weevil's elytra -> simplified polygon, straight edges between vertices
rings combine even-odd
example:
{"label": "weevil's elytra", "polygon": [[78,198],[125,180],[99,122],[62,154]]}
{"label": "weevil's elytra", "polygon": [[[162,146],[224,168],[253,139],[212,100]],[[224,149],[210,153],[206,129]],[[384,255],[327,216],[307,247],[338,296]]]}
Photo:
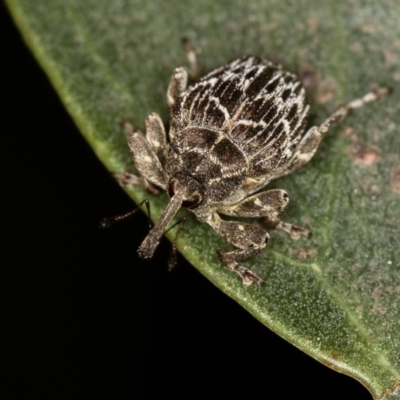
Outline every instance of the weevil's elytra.
{"label": "weevil's elytra", "polygon": [[168,103],[171,111],[170,130],[167,138],[163,123],[157,114],[151,114],[146,120],[146,136],[133,129],[128,135],[128,142],[141,178],[124,174],[124,182],[141,183],[146,187],[158,186],[168,192],[170,201],[163,214],[137,251],[142,258],[151,258],[165,230],[180,207],[185,207],[194,213],[199,221],[209,224],[216,233],[237,249],[227,252],[218,252],[217,256],[224,265],[238,274],[246,285],[256,282],[260,286],[264,280],[255,273],[237,263],[257,254],[264,248],[269,239],[268,233],[260,226],[238,221],[225,221],[220,215],[251,218],[262,218],[268,225],[285,231],[295,237],[300,235],[309,236],[309,230],[281,221],[280,217],[287,207],[289,200],[288,194],[282,189],[260,191],[272,180],[290,173],[308,162],[314,154],[322,138],[331,126],[347,115],[350,110],[361,107],[364,103],[376,100],[386,94],[386,89],[378,89],[340,108],[320,125],[304,131],[309,108],[305,96],[305,90],[297,77],[271,62],[255,57],[243,57],[211,72],[192,85],[188,86],[188,72],[183,68],[178,68],[173,72],[167,93]]}

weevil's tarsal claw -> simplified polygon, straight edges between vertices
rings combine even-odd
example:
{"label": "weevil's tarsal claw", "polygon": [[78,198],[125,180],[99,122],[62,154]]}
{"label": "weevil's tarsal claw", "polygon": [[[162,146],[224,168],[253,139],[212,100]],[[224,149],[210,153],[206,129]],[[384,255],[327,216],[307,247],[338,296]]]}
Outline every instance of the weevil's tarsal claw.
{"label": "weevil's tarsal claw", "polygon": [[264,282],[257,274],[249,269],[244,268],[242,267],[237,268],[239,269],[234,270],[242,279],[244,285],[246,286],[250,286],[254,281],[259,287],[263,286]]}

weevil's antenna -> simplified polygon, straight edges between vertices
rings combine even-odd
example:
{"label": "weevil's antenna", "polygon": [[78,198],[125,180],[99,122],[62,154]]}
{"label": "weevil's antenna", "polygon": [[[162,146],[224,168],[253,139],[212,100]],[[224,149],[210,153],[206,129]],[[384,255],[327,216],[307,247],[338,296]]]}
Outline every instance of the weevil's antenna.
{"label": "weevil's antenna", "polygon": [[144,203],[146,207],[148,212],[149,221],[149,232],[152,227],[150,209],[150,203],[148,199],[145,199],[133,210],[129,212],[122,215],[104,218],[99,224],[99,227],[103,229],[108,228],[115,224],[116,223],[124,220],[127,219],[136,214],[136,213]]}
{"label": "weevil's antenna", "polygon": [[170,271],[175,268],[175,267],[177,263],[177,250],[176,245],[178,237],[182,229],[185,225],[187,221],[187,218],[183,217],[170,227],[165,233],[166,233],[172,229],[176,226],[179,225],[179,227],[176,232],[174,240],[172,244],[172,248],[171,253],[168,260],[168,270]]}
{"label": "weevil's antenna", "polygon": [[170,200],[170,201],[161,217],[144,240],[138,250],[138,253],[141,258],[148,259],[152,257],[164,233],[165,228],[173,218],[179,209],[183,201],[185,192],[182,190],[178,190]]}

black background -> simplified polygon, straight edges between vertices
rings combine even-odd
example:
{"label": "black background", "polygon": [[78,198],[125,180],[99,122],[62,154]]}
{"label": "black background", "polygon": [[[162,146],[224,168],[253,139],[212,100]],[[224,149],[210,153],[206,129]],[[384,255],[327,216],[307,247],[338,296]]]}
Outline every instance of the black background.
{"label": "black background", "polygon": [[143,213],[106,231],[96,228],[103,216],[119,214],[132,209],[133,204],[97,159],[73,123],[44,74],[25,46],[8,13],[1,2],[1,116],[2,200],[2,206],[1,329],[6,335],[1,344],[1,362],[7,371],[1,375],[1,399],[40,398],[92,398],[106,393],[113,398],[147,398],[159,395],[190,398],[210,394],[229,396],[242,394],[250,398],[256,397],[289,399],[305,396],[309,399],[333,398],[356,399],[371,399],[369,393],[357,382],[325,367],[275,335],[212,285],[180,256],[177,270],[169,274],[165,263],[171,247],[165,239],[151,262],[143,262],[136,256],[136,249],[146,234],[147,220]]}

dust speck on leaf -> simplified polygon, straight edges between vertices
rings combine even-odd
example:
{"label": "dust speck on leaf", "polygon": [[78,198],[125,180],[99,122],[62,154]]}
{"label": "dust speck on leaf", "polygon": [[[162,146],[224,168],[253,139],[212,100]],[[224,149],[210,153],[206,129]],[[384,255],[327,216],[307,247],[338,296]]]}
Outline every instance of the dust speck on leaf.
{"label": "dust speck on leaf", "polygon": [[379,195],[381,192],[381,190],[379,186],[374,184],[372,185],[371,185],[370,189],[370,193],[374,195]]}
{"label": "dust speck on leaf", "polygon": [[373,34],[379,26],[379,23],[375,22],[376,23],[370,23],[361,25],[360,28],[361,32],[368,34]]}

